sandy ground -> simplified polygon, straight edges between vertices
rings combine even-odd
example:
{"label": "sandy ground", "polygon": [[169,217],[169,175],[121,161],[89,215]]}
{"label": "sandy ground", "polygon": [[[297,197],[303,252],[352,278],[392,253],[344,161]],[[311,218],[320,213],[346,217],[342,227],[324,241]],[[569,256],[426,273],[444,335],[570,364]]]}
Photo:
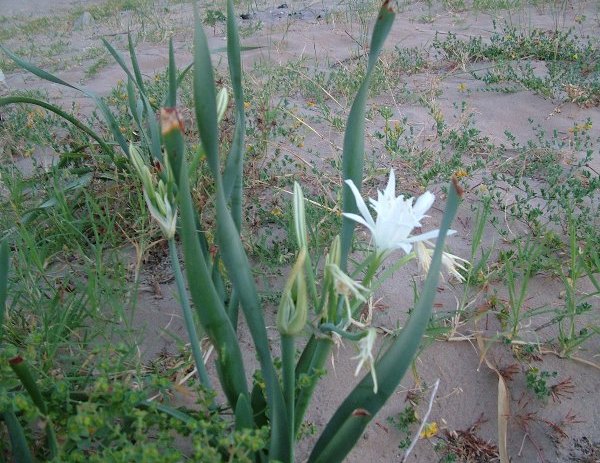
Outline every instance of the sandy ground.
{"label": "sandy ground", "polygon": [[[497,442],[498,378],[483,362],[473,336],[473,323],[459,327],[453,341],[434,341],[417,360],[415,369],[419,376],[407,375],[395,395],[373,421],[347,461],[401,461],[402,452],[397,446],[404,436],[386,420],[405,409],[408,393],[419,387],[427,387],[418,408],[420,414],[424,412],[432,384],[439,378],[440,385],[429,419],[448,431],[465,430],[480,420],[478,435],[487,442]],[[518,374],[507,384],[510,392],[509,451],[513,462],[594,461],[584,459],[586,442],[600,443],[599,372],[589,365],[548,354],[533,363],[545,370],[559,372],[558,380],[571,379],[575,387],[573,397],[559,401],[540,402],[527,393],[524,374]],[[435,84],[440,92],[438,102],[448,119],[455,113],[453,103],[465,100],[477,116],[477,127],[495,143],[506,142],[505,130],[510,130],[522,143],[533,137],[528,120],[531,116],[547,130],[566,134],[574,122],[591,118],[594,127],[600,127],[600,112],[597,108],[583,109],[573,104],[557,104],[526,90],[511,94],[476,91],[484,85],[462,72],[444,78],[427,73],[401,77],[412,87]],[[297,18],[281,17],[274,4],[260,9],[257,13],[266,26],[244,42],[266,46],[244,55],[245,66],[262,59],[283,64],[302,55],[320,56],[320,65],[327,66],[351,58],[357,49],[350,35],[358,33],[358,26],[325,22],[318,17],[327,6],[318,1],[318,7],[313,5]],[[501,11],[494,14],[451,13],[436,9],[433,23],[422,23],[415,19],[428,12],[420,2],[398,16],[387,43],[388,49],[397,44],[407,47],[428,45],[436,32],[445,33],[452,31],[463,37],[471,35],[489,36],[493,21],[505,19],[532,27],[552,28],[558,20],[565,27],[575,24],[573,19],[580,14],[597,17],[596,2],[570,2],[565,14],[558,17],[549,10],[525,10],[515,17]],[[174,346],[174,341],[162,333],[165,328],[184,338],[172,284],[158,280],[162,299],[149,290],[141,292],[136,324],[147,329],[140,345],[146,359]],[[329,375],[318,386],[308,418],[320,430],[355,383],[353,349],[346,345],[334,354]],[[409,265],[386,282],[380,294],[382,309],[375,312],[373,322],[375,326],[392,329],[402,322],[412,303],[411,278],[418,273],[415,266]],[[0,0],[0,15],[24,18],[61,14],[92,2],[69,0],[46,1],[36,0]],[[67,35],[69,50],[97,45],[103,35],[110,34],[109,40],[120,46],[129,25],[126,13],[119,24],[97,24],[81,31],[71,30]],[[39,87],[47,89],[51,98],[67,106],[74,100],[82,112],[89,112],[89,102],[76,94],[17,71],[6,72],[7,84],[13,89]],[[84,77],[86,62],[61,70],[58,74],[67,81],[80,82],[102,95],[107,93],[123,75],[117,66],[110,64],[89,80]],[[469,255],[473,216],[468,204],[476,200],[476,191],[469,192],[455,224],[458,233],[448,241],[454,254]],[[176,54],[180,65],[190,62],[190,4],[172,6],[169,21],[178,21],[179,31],[175,36]],[[560,305],[561,281],[537,276],[527,303],[529,307]],[[144,72],[149,76],[163,69],[167,62],[166,45],[143,42],[138,45],[138,58]],[[435,310],[452,312],[463,295],[461,285],[441,283]],[[395,118],[409,117],[415,125],[429,130],[433,122],[420,105],[395,104]],[[421,440],[408,460],[412,462],[434,462],[439,460],[431,440]],[[517,362],[508,349],[497,347],[487,353],[500,370]],[[557,438],[550,432],[548,423],[558,423],[570,414],[576,416],[576,422],[564,427],[567,437]],[[478,321],[486,336],[493,337],[497,334],[498,324],[491,316]],[[499,238],[491,228],[483,238],[487,246],[503,246]],[[599,33],[598,22],[589,21],[578,29],[583,33]],[[225,43],[221,30],[210,36],[211,46],[220,47]],[[586,358],[597,358],[600,349],[597,341],[587,347]],[[300,456],[305,455],[315,439],[310,437],[300,443]],[[322,133],[329,134],[334,144],[341,144],[341,137],[322,126]],[[306,134],[305,146],[317,146],[323,142]],[[440,215],[437,211],[427,223],[431,228],[439,223]],[[484,296],[468,295],[475,306],[483,304]],[[249,335],[241,329],[242,343],[250,344]],[[458,90],[462,83],[471,90],[467,95]],[[531,329],[532,341],[539,334]],[[273,313],[266,317],[273,322]],[[439,185],[433,191],[441,193]],[[248,363],[254,363],[250,353]]]}

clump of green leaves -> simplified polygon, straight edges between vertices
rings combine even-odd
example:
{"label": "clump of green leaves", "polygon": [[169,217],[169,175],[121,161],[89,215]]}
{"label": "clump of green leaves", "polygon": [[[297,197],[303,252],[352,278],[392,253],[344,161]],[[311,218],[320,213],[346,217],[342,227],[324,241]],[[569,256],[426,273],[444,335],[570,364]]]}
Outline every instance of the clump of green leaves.
{"label": "clump of green leaves", "polygon": [[414,405],[408,404],[401,412],[394,416],[387,417],[388,424],[389,423],[401,433],[401,439],[399,444],[399,448],[404,449],[410,445],[413,432],[413,425],[419,422],[416,412],[416,409]]}
{"label": "clump of green leaves", "polygon": [[535,367],[530,367],[526,374],[526,386],[539,400],[546,400],[551,394],[551,388],[548,384],[548,379],[555,378],[558,374],[556,371],[552,372],[541,370]]}
{"label": "clump of green leaves", "polygon": [[[147,390],[158,390],[161,397],[165,397],[177,391],[166,378],[153,375],[142,377],[117,377],[98,370],[98,376],[79,389],[72,379],[50,378],[41,382],[43,398],[59,444],[54,459],[66,462],[142,461],[147,462],[176,462],[189,457],[196,461],[217,462],[227,461],[252,462],[251,456],[266,445],[268,430],[264,428],[252,430],[234,431],[232,422],[212,407],[213,395],[201,388],[187,391],[196,397],[194,410],[186,409],[184,414],[161,404],[160,400],[147,401]],[[25,433],[33,451],[33,458],[45,459],[49,456],[45,452],[44,436],[34,431],[36,427],[44,419],[28,393],[17,388],[11,373],[4,370],[3,380],[0,386],[0,413],[12,412],[26,422]],[[0,427],[0,455],[12,455],[5,428]],[[186,437],[190,447],[173,447],[173,439]],[[7,364],[4,354],[2,365]]]}
{"label": "clump of green leaves", "polygon": [[[567,31],[534,29],[527,31],[520,31],[516,27],[505,24],[499,31],[494,23],[494,31],[488,40],[478,37],[471,37],[466,40],[459,39],[455,34],[449,33],[442,39],[437,34],[432,45],[444,58],[465,68],[472,63],[483,62],[490,62],[495,64],[482,72],[471,70],[472,76],[492,85],[515,82],[546,97],[559,98],[565,101],[571,101],[586,107],[600,105],[600,49],[597,37],[578,37],[571,28]],[[547,72],[542,74],[533,66],[532,62],[541,62],[545,65]]]}

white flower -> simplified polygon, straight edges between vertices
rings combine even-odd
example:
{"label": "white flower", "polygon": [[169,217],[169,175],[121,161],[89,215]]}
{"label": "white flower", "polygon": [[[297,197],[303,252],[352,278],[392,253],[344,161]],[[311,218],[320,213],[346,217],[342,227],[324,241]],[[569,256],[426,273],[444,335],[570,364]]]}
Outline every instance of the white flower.
{"label": "white flower", "polygon": [[[434,230],[415,236],[410,236],[413,229],[422,226],[421,221],[433,203],[435,198],[429,190],[419,197],[413,205],[414,198],[406,198],[402,195],[395,197],[395,174],[391,169],[388,184],[383,192],[379,191],[377,200],[369,198],[371,206],[377,214],[376,222],[372,217],[360,193],[352,180],[345,180],[354,195],[357,207],[361,215],[344,212],[344,216],[365,226],[370,230],[378,250],[383,252],[401,248],[407,254],[411,252],[413,243],[437,237],[440,230]],[[455,231],[449,231],[449,235]]]}
{"label": "white flower", "polygon": [[360,359],[355,372],[356,377],[365,363],[368,365],[372,378],[374,386],[372,391],[376,394],[378,389],[378,385],[374,363],[373,348],[376,337],[376,328],[369,328],[366,335],[357,342],[360,350],[358,355],[351,359]]}
{"label": "white flower", "polygon": [[[459,281],[464,282],[465,280],[464,276],[457,270],[468,271],[464,264],[470,264],[467,260],[453,254],[444,251],[442,254],[442,259],[441,261],[442,265],[449,274],[455,277]],[[429,271],[430,263],[434,250],[426,246],[426,244],[433,247],[434,245],[428,241],[415,243],[415,253],[421,269],[426,275]]]}

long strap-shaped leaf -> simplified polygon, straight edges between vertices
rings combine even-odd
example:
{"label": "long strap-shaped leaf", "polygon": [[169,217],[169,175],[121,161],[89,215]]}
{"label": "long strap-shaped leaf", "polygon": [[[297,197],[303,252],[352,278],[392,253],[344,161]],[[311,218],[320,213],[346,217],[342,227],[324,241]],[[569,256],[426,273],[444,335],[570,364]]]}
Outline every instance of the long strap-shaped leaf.
{"label": "long strap-shaped leaf", "polygon": [[268,338],[260,301],[249,263],[242,244],[239,232],[229,211],[221,177],[218,150],[218,133],[214,76],[206,37],[195,8],[194,80],[194,97],[197,122],[201,140],[216,187],[217,236],[223,260],[229,276],[239,295],[242,308],[255,345],[265,383],[271,419],[271,436],[269,457],[274,460],[289,461],[289,456],[287,416],[282,391],[275,370],[268,343]]}
{"label": "long strap-shaped leaf", "polygon": [[72,124],[95,140],[106,154],[114,161],[114,151],[111,146],[106,143],[96,132],[57,106],[51,104],[35,98],[20,96],[9,96],[11,97],[0,98],[0,107],[12,104],[22,103],[36,105],[56,114],[67,121]]}
{"label": "long strap-shaped leaf", "polygon": [[[391,2],[386,0],[381,8],[373,31],[367,71],[350,111],[344,138],[342,170],[343,179],[352,179],[359,189],[362,182],[364,157],[364,133],[365,127],[364,116],[371,76],[385,41],[393,23],[395,15],[390,6]],[[331,349],[331,342],[327,339],[318,339],[311,337],[301,357],[297,367],[297,375],[307,374],[312,375],[322,367]],[[341,267],[347,269],[347,258],[351,247],[354,228],[354,222],[343,217],[341,239]],[[301,422],[311,399],[317,380],[313,375],[311,381],[305,388],[301,390],[297,398],[296,419],[297,425]],[[355,200],[348,186],[344,183],[343,196],[343,212],[356,212]]]}
{"label": "long strap-shaped leaf", "polygon": [[[348,120],[344,138],[342,168],[343,180],[351,179],[360,191],[363,175],[364,154],[365,110],[371,77],[384,43],[393,23],[395,15],[391,7],[391,0],[386,0],[381,7],[372,35],[367,71],[363,81],[352,105]],[[340,266],[345,272],[347,267],[347,259],[351,246],[355,222],[345,217],[342,222],[341,239],[341,257]],[[354,197],[348,185],[344,183],[343,190],[343,212],[356,213],[357,209]]]}
{"label": "long strap-shaped leaf", "polygon": [[[242,82],[242,72],[239,34],[232,0],[227,0],[227,46],[228,62],[234,97],[236,123],[233,138],[227,159],[223,179],[224,190],[231,207],[231,213],[237,229],[241,232],[242,213],[243,187],[242,183],[243,173],[244,142],[246,126],[245,121],[244,98]],[[239,299],[237,290],[233,288],[228,308],[228,312],[235,329],[237,325],[239,305]]]}
{"label": "long strap-shaped leaf", "polygon": [[[197,218],[192,200],[189,182],[189,174],[184,154],[184,142],[181,130],[181,122],[175,109],[169,108],[162,111],[162,129],[169,162],[174,169],[176,182],[178,187],[181,212],[181,237],[183,245],[185,265],[189,289],[199,320],[207,333],[218,354],[217,363],[221,385],[233,410],[235,410],[239,397],[248,396],[244,365],[235,331],[224,307],[223,302],[214,285],[206,255],[203,251],[196,226]],[[175,91],[171,89],[172,95],[176,96]]]}
{"label": "long strap-shaped leaf", "polygon": [[57,455],[58,451],[58,445],[53,425],[48,416],[48,411],[46,403],[29,366],[20,355],[9,360],[10,366],[19,379],[35,405],[42,414],[46,422],[45,431],[46,429],[46,438],[49,448],[49,452],[51,459]]}
{"label": "long strap-shaped leaf", "polygon": [[130,52],[130,57],[132,64],[132,66],[140,92],[144,95],[148,95],[144,84],[143,79],[135,51],[135,47],[132,38],[131,33],[128,33],[128,48]]}
{"label": "long strap-shaped leaf", "polygon": [[111,132],[122,149],[124,153],[128,154],[128,144],[122,134],[118,123],[106,103],[100,98],[92,92],[86,89],[69,83],[49,73],[22,59],[1,45],[0,47],[16,64],[37,76],[45,80],[77,90],[91,98],[100,110]]}
{"label": "long strap-shaped leaf", "polygon": [[[151,153],[154,158],[162,162],[161,139],[159,127],[157,119],[153,109],[149,102],[138,63],[132,40],[130,34],[128,34],[129,50],[133,68],[134,74],[131,73],[122,56],[106,39],[102,39],[103,43],[120,67],[124,70],[128,77],[135,85],[138,89],[143,106],[146,113],[146,120],[149,132],[147,138],[149,142],[149,148]],[[145,129],[139,121],[139,127],[142,131]]]}
{"label": "long strap-shaped leaf", "polygon": [[8,284],[9,262],[9,247],[7,238],[4,238],[0,243],[0,345],[2,344],[4,320],[5,315]]}
{"label": "long strap-shaped leaf", "polygon": [[207,42],[195,4],[194,65],[193,81],[194,99],[194,106],[198,128],[202,145],[206,154],[208,165],[217,187],[223,187],[220,184],[221,178],[218,149],[219,145],[219,133],[217,120],[216,99],[215,83],[211,60]]}
{"label": "long strap-shaped leaf", "polygon": [[242,83],[242,73],[239,37],[232,0],[227,0],[227,47],[229,68],[235,104],[236,126],[223,177],[223,181],[226,198],[230,201],[233,219],[238,229],[241,229],[242,203],[243,156],[244,152],[245,124],[244,97]]}
{"label": "long strap-shaped leaf", "polygon": [[238,399],[241,395],[248,395],[245,371],[241,354],[235,331],[226,312],[221,299],[214,287],[208,267],[198,239],[194,209],[190,192],[186,160],[182,159],[180,172],[179,193],[181,212],[181,233],[189,290],[200,321],[207,333],[218,354],[217,359],[218,371],[221,384],[230,404],[234,410]]}
{"label": "long strap-shaped leaf", "polygon": [[169,44],[169,54],[168,77],[168,84],[169,82],[168,90],[165,102],[166,102],[166,106],[171,108],[176,107],[177,103],[177,90],[178,86],[177,75],[177,68],[175,60],[173,41],[170,37]]}
{"label": "long strap-shaped leaf", "polygon": [[33,463],[34,460],[29,449],[23,428],[12,410],[4,412],[1,416],[7,428],[11,444],[13,461],[25,463]]}
{"label": "long strap-shaped leaf", "polygon": [[413,361],[430,318],[440,272],[442,255],[446,236],[457,210],[462,189],[453,179],[439,234],[428,274],[418,302],[406,325],[375,366],[378,379],[378,393],[373,393],[373,379],[369,374],[357,385],[340,406],[323,431],[310,456],[309,462],[330,463],[342,461],[362,434],[366,426],[393,393]]}

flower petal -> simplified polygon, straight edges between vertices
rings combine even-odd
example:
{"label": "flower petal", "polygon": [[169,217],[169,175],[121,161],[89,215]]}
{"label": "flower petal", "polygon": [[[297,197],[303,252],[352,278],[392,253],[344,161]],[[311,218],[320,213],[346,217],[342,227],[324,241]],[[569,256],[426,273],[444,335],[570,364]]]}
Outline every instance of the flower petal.
{"label": "flower petal", "polygon": [[366,222],[370,224],[370,229],[374,230],[375,226],[375,223],[360,193],[352,180],[348,179],[344,181],[350,188],[355,198],[356,205],[359,211],[365,220]]}
{"label": "flower petal", "polygon": [[389,178],[388,183],[384,191],[384,196],[387,198],[395,198],[395,192],[396,186],[394,170],[390,168],[390,174]]}
{"label": "flower petal", "polygon": [[437,238],[439,234],[439,230],[435,229],[437,230],[432,230],[422,234],[408,237],[405,241],[410,243],[427,240],[431,238]]}
{"label": "flower petal", "polygon": [[413,212],[418,221],[420,220],[431,207],[435,200],[435,196],[431,192],[427,191],[419,197],[413,207]]}
{"label": "flower petal", "polygon": [[[405,240],[408,242],[412,242],[421,241],[427,240],[431,238],[437,238],[439,234],[439,230],[434,230],[418,235],[409,237]],[[456,230],[449,230],[446,236],[448,236],[452,235],[456,233]]]}
{"label": "flower petal", "polygon": [[374,229],[363,217],[356,214],[347,213],[343,213],[342,215],[363,225],[368,228],[371,232],[372,233],[374,233]]}
{"label": "flower petal", "polygon": [[396,244],[395,247],[396,248],[402,249],[406,254],[409,254],[412,250],[412,244],[411,244],[407,242],[400,242]]}

